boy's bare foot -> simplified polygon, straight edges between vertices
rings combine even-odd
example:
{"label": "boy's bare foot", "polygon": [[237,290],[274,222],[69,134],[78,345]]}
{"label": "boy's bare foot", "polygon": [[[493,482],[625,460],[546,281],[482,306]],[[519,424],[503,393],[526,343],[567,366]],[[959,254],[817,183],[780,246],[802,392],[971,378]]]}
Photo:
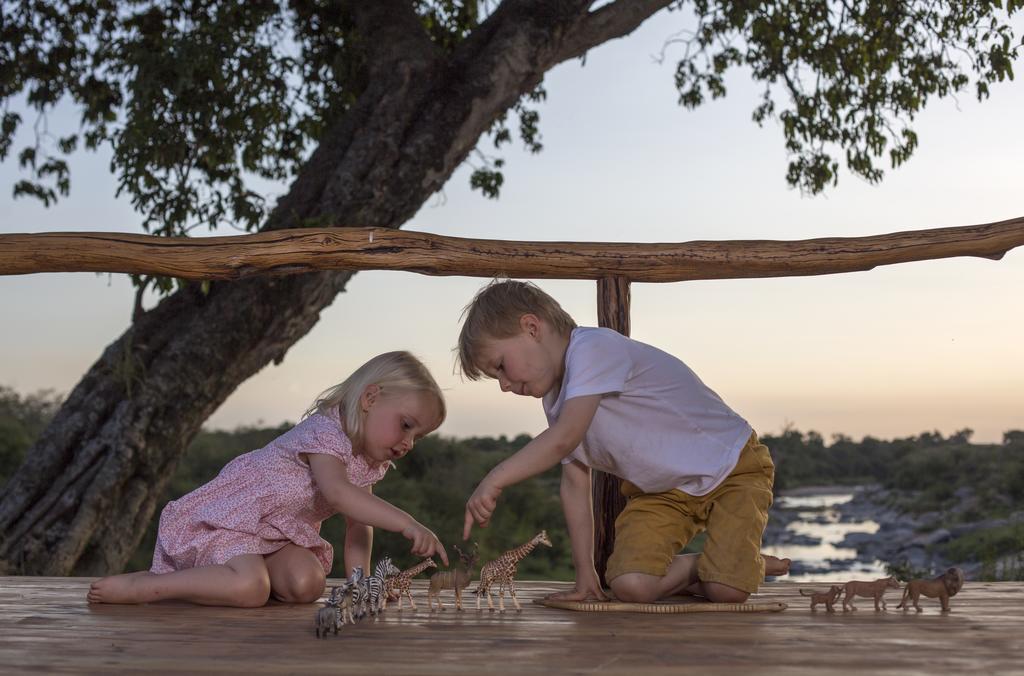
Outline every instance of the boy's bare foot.
{"label": "boy's bare foot", "polygon": [[788,574],[790,566],[791,559],[787,558],[779,558],[771,555],[761,554],[765,564],[765,576],[779,576]]}
{"label": "boy's bare foot", "polygon": [[145,601],[143,583],[149,578],[157,576],[147,570],[133,573],[116,575],[99,579],[91,584],[87,597],[88,603],[139,603]]}

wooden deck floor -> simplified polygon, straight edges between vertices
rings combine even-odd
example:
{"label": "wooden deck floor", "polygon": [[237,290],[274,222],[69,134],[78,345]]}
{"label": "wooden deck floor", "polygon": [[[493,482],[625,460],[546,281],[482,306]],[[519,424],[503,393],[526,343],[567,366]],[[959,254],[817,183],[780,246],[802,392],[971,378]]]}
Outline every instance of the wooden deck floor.
{"label": "wooden deck floor", "polygon": [[[177,602],[135,606],[88,605],[84,600],[89,578],[0,577],[0,670],[4,673],[52,672],[267,673],[468,674],[472,673],[667,674],[690,668],[706,673],[785,673],[790,674],[875,673],[1024,673],[1024,583],[969,583],[953,601],[953,613],[941,614],[935,601],[923,601],[924,613],[893,611],[899,596],[893,589],[887,612],[876,613],[863,598],[858,613],[812,613],[795,583],[768,583],[753,601],[784,601],[790,607],[781,613],[644,615],[616,613],[582,613],[551,609],[525,603],[523,613],[427,612],[422,580],[416,597],[424,600],[417,612],[388,610],[381,619],[347,626],[339,636],[319,640],[314,637],[314,605],[273,604],[254,610],[199,607]],[[567,586],[564,582],[525,582],[519,596],[527,601]]]}

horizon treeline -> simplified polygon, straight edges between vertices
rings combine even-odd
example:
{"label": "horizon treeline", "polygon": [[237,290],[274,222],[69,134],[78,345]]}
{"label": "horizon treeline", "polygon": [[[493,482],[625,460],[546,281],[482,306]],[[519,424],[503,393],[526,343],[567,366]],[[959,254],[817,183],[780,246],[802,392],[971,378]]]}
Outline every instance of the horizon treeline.
{"label": "horizon treeline", "polygon": [[[762,435],[776,462],[776,492],[803,486],[880,484],[900,497],[899,508],[919,513],[940,512],[953,522],[1008,517],[1024,500],[1024,430],[1007,430],[1001,444],[971,444],[972,431],[966,428],[946,437],[934,431],[900,439],[885,440],[867,436],[859,441],[836,434],[828,444],[817,431],[802,432],[790,426],[778,434]],[[465,501],[487,471],[530,441],[529,435],[456,438],[434,435],[424,438],[375,488],[376,494],[403,509],[434,530],[453,556],[452,544],[463,546],[461,539]],[[520,565],[520,578],[572,579],[573,573],[568,537],[558,496],[560,472],[557,467],[536,478],[506,490],[490,527],[472,531],[484,561],[528,540],[541,529],[547,530],[555,546],[538,548]],[[188,447],[167,487],[145,535],[126,569],[146,569],[150,566],[160,507],[211,480],[234,456],[261,448],[292,427],[293,423],[264,427],[243,426],[231,431],[202,429]],[[0,385],[0,486],[4,486],[58,407],[61,398],[49,391],[23,396]],[[389,555],[403,568],[415,562],[403,537],[378,530],[374,536],[374,556]],[[333,576],[342,576],[343,519],[334,516],[323,523],[322,535],[336,547]],[[955,496],[966,487],[973,496],[968,509],[957,512]],[[999,550],[1013,551],[1023,535],[1015,530]]]}

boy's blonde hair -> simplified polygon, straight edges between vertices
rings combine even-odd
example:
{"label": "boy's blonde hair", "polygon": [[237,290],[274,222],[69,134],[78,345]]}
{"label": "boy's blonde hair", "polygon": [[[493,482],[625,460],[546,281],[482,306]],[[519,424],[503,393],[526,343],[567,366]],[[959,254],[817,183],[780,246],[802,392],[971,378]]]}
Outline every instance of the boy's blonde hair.
{"label": "boy's blonde hair", "polygon": [[546,322],[561,336],[568,336],[577,325],[570,315],[549,295],[532,283],[513,280],[494,280],[479,291],[463,311],[463,323],[458,342],[458,367],[463,376],[471,380],[477,380],[484,375],[479,365],[479,353],[487,341],[512,337],[521,332],[520,320],[523,315],[533,314]]}
{"label": "boy's blonde hair", "polygon": [[360,398],[369,386],[376,385],[380,388],[380,396],[388,396],[412,392],[422,392],[432,395],[438,404],[439,414],[438,427],[442,424],[446,416],[446,405],[440,388],[423,363],[408,351],[393,351],[374,357],[355,370],[345,381],[323,392],[306,412],[306,416],[337,407],[347,434],[356,446],[361,445],[363,433]]}

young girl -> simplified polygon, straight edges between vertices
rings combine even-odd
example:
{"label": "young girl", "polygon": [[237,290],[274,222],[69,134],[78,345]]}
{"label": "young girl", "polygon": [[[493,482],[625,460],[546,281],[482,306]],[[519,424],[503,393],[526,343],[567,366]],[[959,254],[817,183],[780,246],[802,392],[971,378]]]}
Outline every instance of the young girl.
{"label": "young girl", "polygon": [[368,571],[373,526],[400,533],[412,542],[412,553],[423,558],[436,554],[448,565],[445,549],[433,533],[405,512],[373,495],[371,489],[393,463],[411,450],[415,441],[439,427],[446,415],[445,404],[438,385],[422,363],[407,352],[390,352],[373,358],[317,400],[300,423],[262,449],[236,457],[212,481],[166,506],[161,515],[152,570],[103,578],[93,583],[86,598],[92,603],[136,603],[175,599],[208,605],[255,607],[264,605],[271,596],[283,602],[311,603],[321,596],[333,558],[333,547],[318,535],[322,521],[336,512],[345,515],[347,525],[344,552],[346,570],[359,566]]}

